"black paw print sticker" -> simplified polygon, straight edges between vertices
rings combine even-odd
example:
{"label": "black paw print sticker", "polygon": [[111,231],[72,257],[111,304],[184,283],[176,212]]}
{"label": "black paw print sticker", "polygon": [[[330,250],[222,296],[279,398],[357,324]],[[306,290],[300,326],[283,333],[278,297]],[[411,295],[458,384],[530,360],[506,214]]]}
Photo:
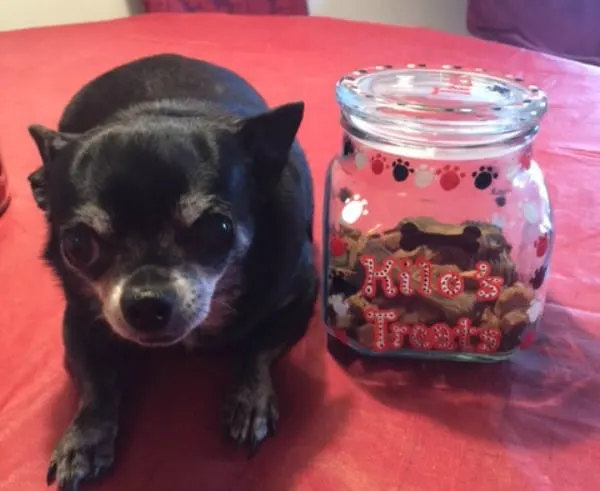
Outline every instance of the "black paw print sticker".
{"label": "black paw print sticker", "polygon": [[353,143],[347,135],[343,135],[343,146],[342,150],[343,156],[349,156],[354,154],[355,152],[355,148]]}
{"label": "black paw print sticker", "polygon": [[497,206],[499,207],[503,207],[505,206],[507,201],[506,198],[506,192],[503,190],[492,189],[492,195],[495,196],[495,201]]}
{"label": "black paw print sticker", "polygon": [[534,290],[540,289],[546,279],[547,271],[547,266],[543,266],[539,268],[534,272],[533,278],[530,279],[530,283]]}
{"label": "black paw print sticker", "polygon": [[399,159],[392,163],[393,169],[392,173],[394,178],[397,182],[403,182],[408,178],[411,173],[414,173],[414,169],[410,169],[410,163]]}
{"label": "black paw print sticker", "polygon": [[498,178],[498,174],[493,167],[485,166],[481,166],[478,171],[472,173],[472,177],[474,178],[474,186],[480,190],[484,190],[491,186],[494,180]]}

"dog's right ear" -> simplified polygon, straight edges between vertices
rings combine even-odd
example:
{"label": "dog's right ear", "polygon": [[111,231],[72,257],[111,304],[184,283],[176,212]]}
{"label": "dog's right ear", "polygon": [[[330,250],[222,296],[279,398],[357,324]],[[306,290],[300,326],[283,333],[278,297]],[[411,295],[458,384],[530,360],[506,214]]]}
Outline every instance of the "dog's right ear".
{"label": "dog's right ear", "polygon": [[49,129],[40,125],[31,125],[28,129],[30,134],[35,142],[44,165],[28,176],[34,199],[39,208],[48,212],[48,207],[46,191],[45,187],[46,183],[46,171],[60,150],[64,148],[69,143],[75,140],[75,135],[61,133]]}

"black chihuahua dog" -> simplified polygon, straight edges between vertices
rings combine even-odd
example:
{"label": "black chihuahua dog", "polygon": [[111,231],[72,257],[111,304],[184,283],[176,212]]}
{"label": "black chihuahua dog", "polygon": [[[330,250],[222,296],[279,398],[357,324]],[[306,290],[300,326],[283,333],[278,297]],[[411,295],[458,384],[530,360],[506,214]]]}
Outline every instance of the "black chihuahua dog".
{"label": "black chihuahua dog", "polygon": [[232,439],[253,449],[273,431],[279,414],[269,371],[274,361],[302,338],[312,316],[318,288],[312,248],[313,200],[312,182],[306,160],[295,139],[303,116],[304,103],[292,103],[269,110],[260,95],[241,76],[210,63],[174,55],[157,55],[116,68],[85,85],[66,107],[57,132],[35,124],[29,128],[44,164],[29,177],[35,200],[47,217],[48,236],[44,257],[61,281],[66,299],[63,328],[67,366],[78,383],[82,398],[76,416],[52,455],[47,483],[58,482],[60,489],[78,489],[79,483],[95,478],[112,465],[119,424],[119,407],[130,366],[130,352],[142,347],[166,347],[180,344],[212,349],[230,349],[237,361],[235,381],[223,411],[223,424]]}

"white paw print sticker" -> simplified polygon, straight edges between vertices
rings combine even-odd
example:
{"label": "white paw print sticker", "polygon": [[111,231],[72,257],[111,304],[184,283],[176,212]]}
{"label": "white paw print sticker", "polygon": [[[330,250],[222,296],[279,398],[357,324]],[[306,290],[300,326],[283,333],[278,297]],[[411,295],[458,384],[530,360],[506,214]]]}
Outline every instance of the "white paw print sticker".
{"label": "white paw print sticker", "polygon": [[530,322],[534,322],[538,320],[542,312],[542,302],[536,299],[532,302],[530,307],[527,312],[528,317]]}
{"label": "white paw print sticker", "polygon": [[347,315],[349,309],[349,305],[344,299],[344,297],[340,294],[330,296],[329,303],[338,317],[339,316],[343,316]]}
{"label": "white paw print sticker", "polygon": [[431,168],[424,164],[422,164],[415,170],[414,175],[414,181],[415,185],[419,188],[423,188],[427,187],[432,184],[435,178],[435,174]]}
{"label": "white paw print sticker", "polygon": [[350,225],[355,223],[363,216],[368,214],[368,210],[367,207],[368,203],[366,199],[362,199],[360,195],[356,194],[351,197],[346,199],[341,214],[341,220],[345,223]]}
{"label": "white paw print sticker", "polygon": [[367,165],[368,161],[367,157],[364,153],[360,152],[357,152],[355,156],[355,164],[357,169],[364,169]]}
{"label": "white paw print sticker", "polygon": [[539,224],[541,218],[539,208],[536,204],[529,202],[523,202],[519,204],[524,218],[527,223],[535,225]]}

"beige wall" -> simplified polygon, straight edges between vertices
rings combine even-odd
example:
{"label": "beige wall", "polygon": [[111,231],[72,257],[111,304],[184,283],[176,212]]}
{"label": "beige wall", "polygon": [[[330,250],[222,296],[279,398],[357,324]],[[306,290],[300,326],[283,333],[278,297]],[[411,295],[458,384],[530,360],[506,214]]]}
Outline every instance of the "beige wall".
{"label": "beige wall", "polygon": [[[460,33],[466,33],[466,10],[467,0],[308,0],[309,8],[312,15],[336,17],[408,25],[420,25]],[[0,0],[0,31],[27,27],[91,21],[123,17],[140,11],[141,0]]]}
{"label": "beige wall", "polygon": [[461,34],[467,34],[466,21],[467,0],[308,0],[309,10],[312,15],[329,16],[357,20],[361,20],[415,26],[424,26]]}
{"label": "beige wall", "polygon": [[44,25],[52,25],[109,19],[127,16],[139,11],[141,0],[0,0],[0,31]]}

